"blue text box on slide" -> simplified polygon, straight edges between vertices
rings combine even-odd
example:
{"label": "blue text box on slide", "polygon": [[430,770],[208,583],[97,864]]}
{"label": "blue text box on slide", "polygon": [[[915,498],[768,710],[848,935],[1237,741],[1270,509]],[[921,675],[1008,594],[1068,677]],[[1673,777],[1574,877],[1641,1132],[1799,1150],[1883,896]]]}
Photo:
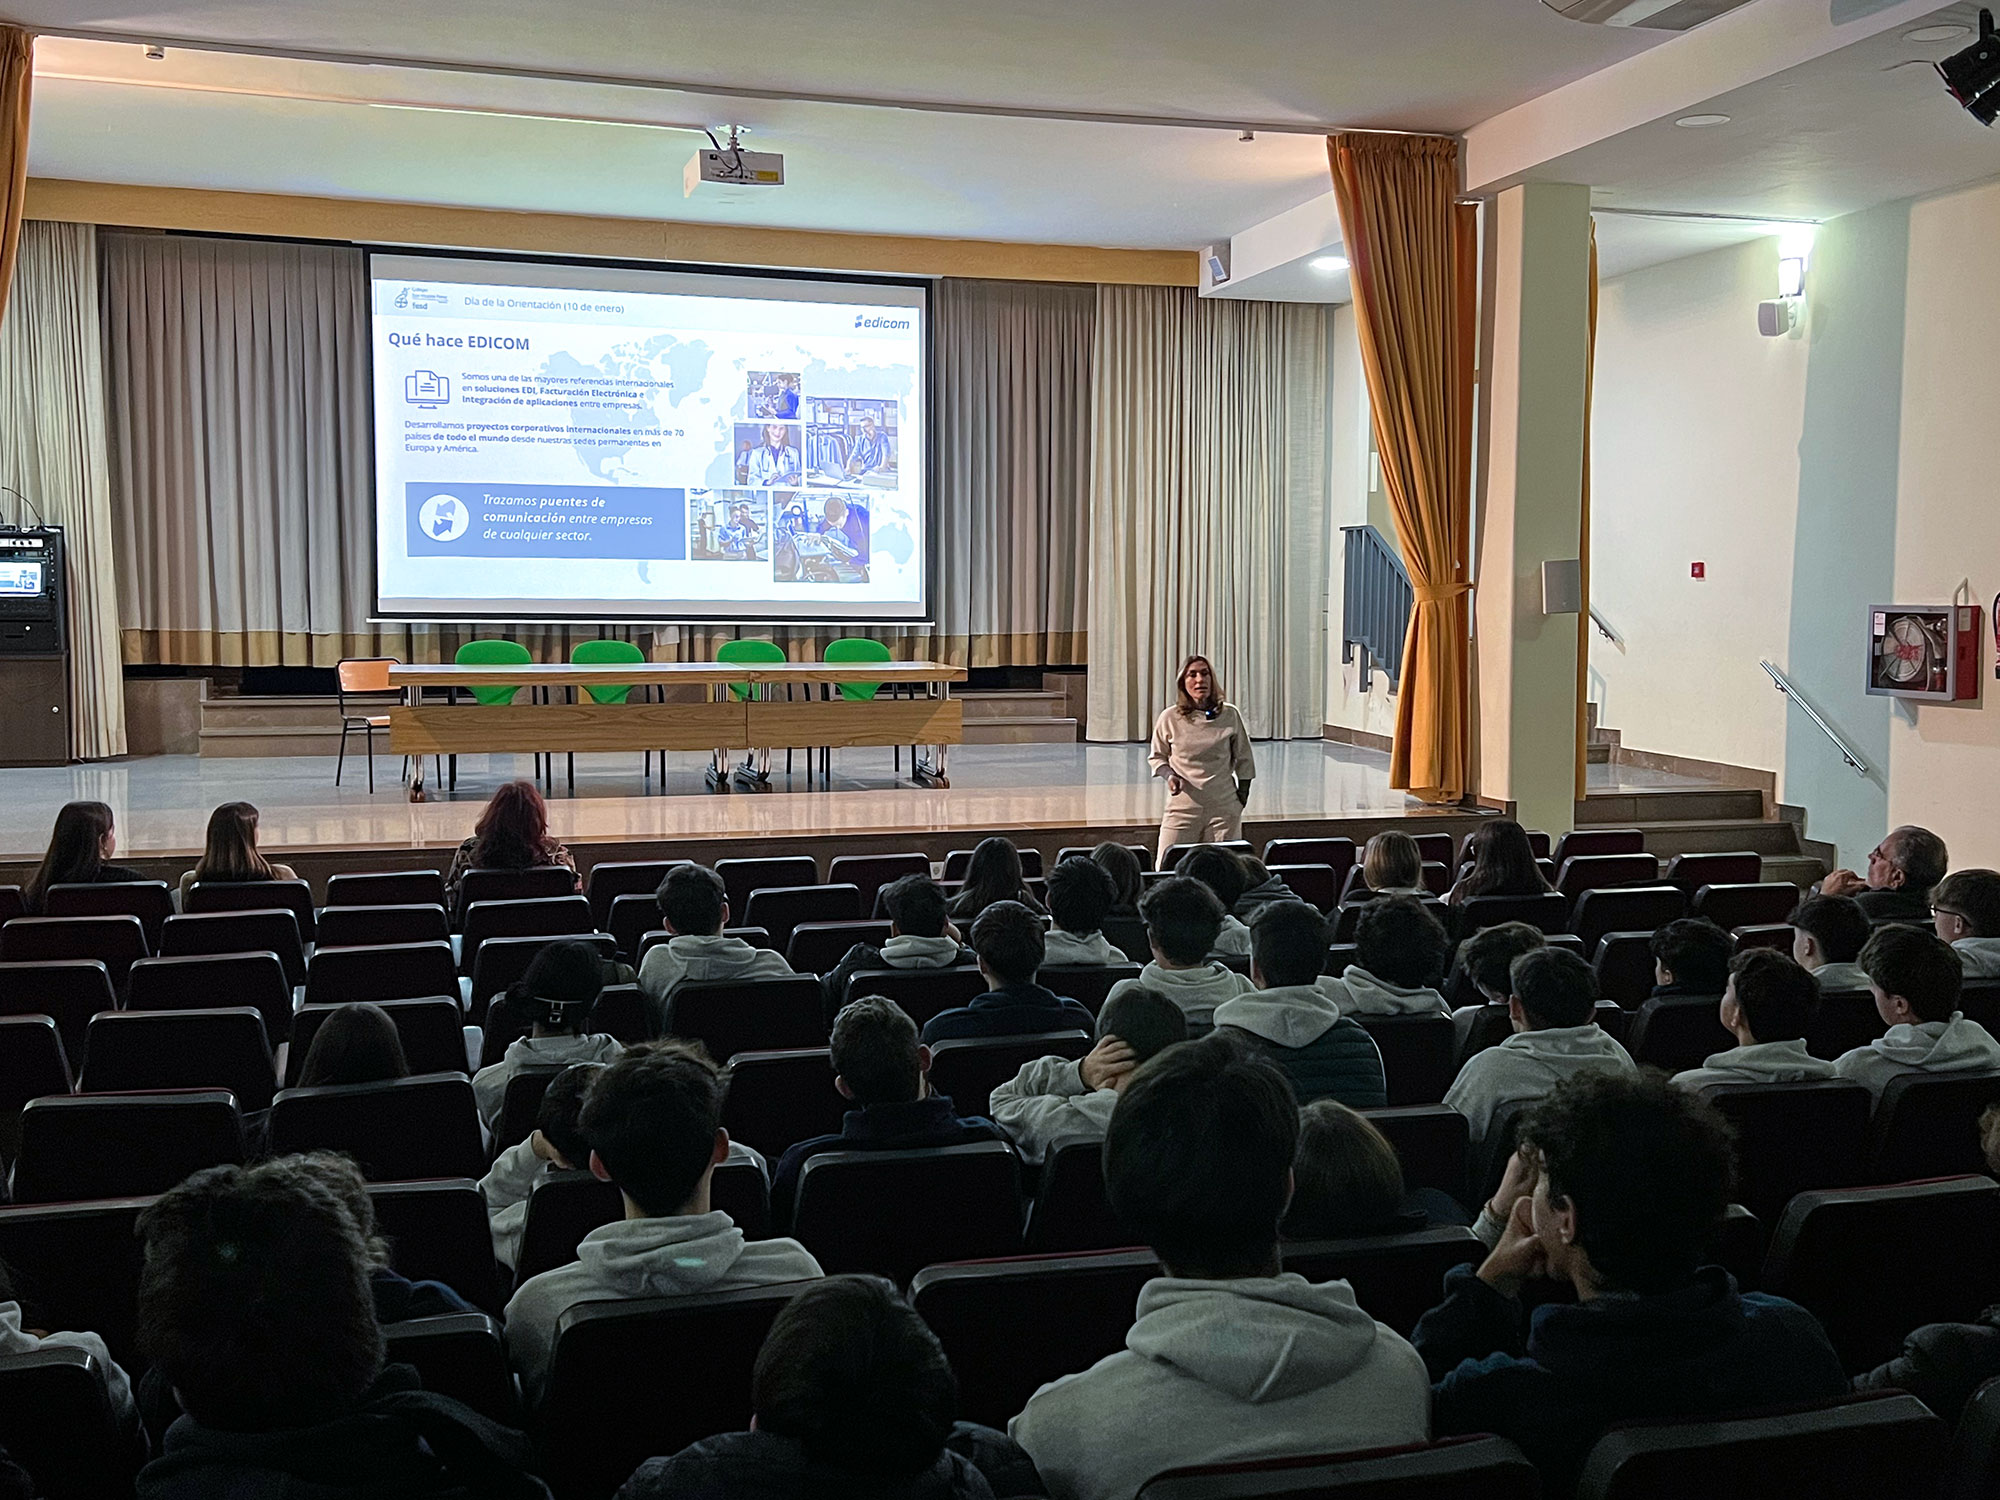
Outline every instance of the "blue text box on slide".
{"label": "blue text box on slide", "polygon": [[406,483],[406,530],[409,556],[544,559],[686,560],[688,544],[685,489],[608,485],[569,485]]}

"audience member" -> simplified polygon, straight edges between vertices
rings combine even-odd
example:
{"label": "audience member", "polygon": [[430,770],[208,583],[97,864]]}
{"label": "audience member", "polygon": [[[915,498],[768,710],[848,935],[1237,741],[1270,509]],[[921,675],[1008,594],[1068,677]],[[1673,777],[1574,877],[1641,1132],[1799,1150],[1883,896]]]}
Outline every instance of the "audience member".
{"label": "audience member", "polygon": [[1356,925],[1357,953],[1339,978],[1324,983],[1345,1015],[1445,1014],[1449,1009],[1438,989],[1451,949],[1445,929],[1416,898],[1390,895],[1364,904]]}
{"label": "audience member", "polygon": [[1143,893],[1143,867],[1137,854],[1128,846],[1112,842],[1103,842],[1094,847],[1089,858],[1111,877],[1114,889],[1114,899],[1110,915],[1133,917],[1138,915],[1140,898]]}
{"label": "audience member", "polygon": [[1101,929],[1115,902],[1116,892],[1110,876],[1094,861],[1074,856],[1056,863],[1047,880],[1047,904],[1052,921],[1045,942],[1045,964],[1063,966],[1097,966],[1126,964],[1126,955],[1107,940]]}
{"label": "audience member", "polygon": [[1386,1105],[1386,1084],[1381,1057],[1373,1040],[1358,1023],[1343,1016],[1339,1004],[1320,983],[1328,945],[1328,925],[1317,910],[1304,902],[1267,904],[1252,927],[1251,977],[1256,991],[1222,1003],[1214,1012],[1214,1026],[1244,1035],[1282,1069],[1301,1102],[1333,1097],[1360,1109]]}
{"label": "audience member", "polygon": [[[46,1347],[63,1347],[81,1350],[96,1359],[103,1376],[112,1412],[121,1430],[136,1441],[141,1437],[138,1407],[129,1375],[111,1356],[101,1336],[90,1331],[44,1331],[41,1326],[46,1320],[38,1313],[25,1308],[10,1268],[0,1263],[0,1355],[29,1354]],[[4,1486],[0,1486],[0,1496],[9,1495]]]}
{"label": "audience member", "polygon": [[1819,988],[1812,975],[1793,960],[1770,948],[1751,948],[1733,958],[1720,1006],[1720,1022],[1738,1040],[1735,1048],[1709,1056],[1701,1067],[1675,1074],[1674,1083],[1696,1090],[1713,1084],[1810,1082],[1835,1077],[1834,1064],[1809,1054],[1806,1039],[1818,1006]]}
{"label": "audience member", "polygon": [[856,1107],[846,1112],[840,1132],[796,1142],[783,1153],[770,1187],[773,1222],[788,1226],[799,1175],[809,1157],[830,1151],[899,1150],[950,1146],[1001,1138],[997,1126],[982,1117],[960,1118],[949,1097],[933,1093],[928,1076],[931,1060],[929,1048],[920,1043],[917,1025],[897,1004],[878,995],[856,998],[841,1010],[831,1029],[830,1050],[836,1090]]}
{"label": "audience member", "polygon": [[299,1078],[299,1087],[315,1087],[382,1082],[411,1076],[397,1027],[385,1009],[375,1003],[352,1003],[339,1006],[319,1025],[302,1063]]}
{"label": "audience member", "polygon": [[1421,851],[1414,838],[1401,832],[1387,831],[1373,836],[1365,847],[1362,864],[1363,887],[1375,895],[1403,895],[1420,896],[1424,894]]}
{"label": "audience member", "polygon": [[818,1278],[822,1272],[810,1253],[790,1238],[749,1241],[725,1212],[710,1208],[712,1170],[729,1157],[729,1138],[719,1125],[723,1084],[717,1068],[694,1046],[663,1044],[630,1050],[598,1074],[583,1104],[578,1130],[590,1147],[589,1168],[598,1177],[619,1186],[625,1218],[592,1231],[580,1242],[577,1261],[528,1279],[517,1288],[505,1311],[506,1345],[531,1406],[539,1402],[548,1375],[558,1320],[577,1304],[727,1291]]}
{"label": "audience member", "polygon": [[1879,927],[1862,951],[1859,964],[1867,974],[1879,1015],[1888,1029],[1885,1035],[1836,1059],[1835,1074],[1864,1083],[1878,1098],[1889,1080],[1903,1073],[1983,1073],[2000,1071],[2000,1043],[1980,1024],[1965,1017],[1959,1009],[1964,966],[1950,947],[1931,932],[1894,922]]}
{"label": "audience member", "polygon": [[145,1258],[138,1295],[137,1346],[169,1384],[187,1413],[172,1424],[138,1482],[140,1500],[204,1500],[229,1496],[461,1495],[527,1500],[549,1493],[528,1471],[534,1458],[528,1440],[446,1397],[423,1391],[408,1366],[384,1366],[384,1342],[371,1297],[366,1237],[326,1183],[281,1163],[205,1168],[157,1200],[138,1219]]}
{"label": "audience member", "polygon": [[1466,1116],[1472,1143],[1483,1143],[1499,1107],[1515,1100],[1540,1098],[1565,1078],[1591,1070],[1631,1071],[1635,1066],[1624,1048],[1597,1025],[1594,1018],[1598,993],[1594,972],[1581,958],[1565,950],[1541,947],[1518,956],[1511,964],[1509,1010],[1513,1033],[1498,1045],[1482,1050],[1466,1060],[1442,1102]]}
{"label": "audience member", "polygon": [[1231,912],[1247,888],[1247,877],[1240,859],[1233,851],[1210,844],[1201,844],[1185,854],[1175,867],[1175,874],[1200,881],[1215,894],[1224,914],[1212,951],[1217,954],[1236,957],[1247,956],[1250,950],[1248,928]]}
{"label": "audience member", "polygon": [[1274,873],[1260,860],[1248,854],[1237,854],[1244,873],[1245,889],[1232,908],[1231,914],[1247,924],[1265,904],[1270,902],[1295,900],[1300,898],[1283,879]]}
{"label": "audience member", "polygon": [[1108,999],[1140,986],[1168,996],[1184,1011],[1192,1035],[1209,1030],[1216,1006],[1256,988],[1250,978],[1209,957],[1225,914],[1214,892],[1197,880],[1177,875],[1157,882],[1141,899],[1140,907],[1153,957],[1137,979],[1122,981],[1111,989]]}
{"label": "audience member", "polygon": [[183,873],[178,884],[178,896],[184,907],[189,889],[198,881],[216,884],[298,880],[291,866],[266,860],[257,847],[259,810],[246,800],[220,804],[212,813],[207,826],[204,854],[191,870]]}
{"label": "audience member", "polygon": [[574,1063],[551,1080],[538,1109],[535,1130],[525,1139],[499,1152],[479,1187],[487,1209],[496,1259],[511,1271],[516,1267],[529,1197],[536,1186],[555,1172],[588,1168],[589,1149],[580,1132],[578,1120],[584,1099],[603,1063]]}
{"label": "audience member", "polygon": [[1124,1350],[1038,1390],[1009,1428],[1058,1500],[1129,1500],[1154,1474],[1178,1467],[1421,1443],[1428,1435],[1428,1394],[1421,1362],[1406,1341],[1361,1310],[1345,1280],[1311,1283],[1280,1270],[1277,1233],[1289,1199],[1300,1128],[1297,1105],[1281,1071],[1253,1050],[1221,1034],[1158,1054],[1131,1079],[1112,1114],[1103,1157],[1110,1207],[1157,1253],[1163,1273],[1143,1286]]}
{"label": "audience member", "polygon": [[646,1000],[654,1030],[665,1031],[668,1007],[675,989],[687,982],[742,981],[790,977],[794,973],[782,955],[723,932],[731,914],[722,878],[710,867],[688,864],[671,867],[655,895],[669,940],[653,945],[639,967],[638,982]]}
{"label": "audience member", "polygon": [[1950,944],[1961,959],[1967,978],[2000,978],[2000,871],[1975,868],[1949,873],[1931,894],[1931,913],[1937,935]]}
{"label": "audience member", "polygon": [[1294,1170],[1296,1188],[1282,1226],[1285,1237],[1292,1240],[1340,1239],[1420,1230],[1432,1224],[1464,1225],[1466,1213],[1449,1195],[1433,1187],[1407,1192],[1401,1165],[1393,1145],[1367,1117],[1334,1099],[1323,1099],[1302,1107],[1300,1140]]}
{"label": "audience member", "polygon": [[760,1351],[753,1373],[751,1431],[709,1437],[671,1457],[647,1460],[618,1492],[617,1500],[774,1500],[778,1497],[880,1496],[903,1500],[976,1500],[1045,1494],[1031,1462],[1017,1444],[1000,1432],[955,1421],[957,1383],[936,1336],[890,1282],[870,1276],[841,1275],[804,1287],[778,1315]]}
{"label": "audience member", "polygon": [[[1511,995],[1511,967],[1514,960],[1524,954],[1547,946],[1546,936],[1528,923],[1509,922],[1482,929],[1464,940],[1458,948],[1454,966],[1465,975],[1484,1004],[1506,1006]],[[1477,1013],[1476,1007],[1469,1006],[1454,1014],[1469,1018]]]}
{"label": "audience member", "polygon": [[371,1295],[378,1322],[387,1325],[411,1319],[479,1311],[448,1285],[434,1280],[412,1281],[393,1270],[390,1246],[377,1232],[376,1216],[366,1180],[352,1158],[329,1150],[274,1158],[263,1166],[276,1175],[288,1174],[318,1182],[334,1195],[353,1221],[363,1243],[370,1280]]}
{"label": "audience member", "polygon": [[973,850],[963,886],[950,905],[950,916],[968,926],[989,906],[1004,901],[1022,905],[1036,915],[1046,915],[1044,908],[1027,887],[1018,850],[1009,839],[995,836],[980,841]]}
{"label": "audience member", "polygon": [[560,1063],[609,1061],[620,1053],[623,1045],[612,1035],[585,1031],[603,987],[604,961],[592,944],[574,940],[549,943],[537,953],[523,976],[503,994],[499,1003],[501,1025],[526,1033],[510,1043],[500,1061],[477,1071],[472,1080],[476,1103],[483,1122],[490,1128],[498,1123],[509,1081],[524,1068]]}
{"label": "audience member", "polygon": [[1794,930],[1792,953],[1795,960],[1814,975],[1822,993],[1868,988],[1868,977],[1856,961],[1873,928],[1860,903],[1851,897],[1823,895],[1807,896],[1787,919]]}
{"label": "audience member", "polygon": [[823,1007],[829,1027],[846,1000],[847,983],[852,974],[887,969],[931,969],[973,964],[977,957],[960,943],[958,930],[950,921],[945,893],[927,874],[909,874],[889,883],[882,889],[881,903],[891,923],[891,938],[879,948],[871,944],[855,944],[822,979]]}
{"label": "audience member", "polygon": [[463,878],[470,869],[521,869],[559,865],[571,871],[574,890],[581,890],[573,856],[561,842],[548,835],[547,806],[534,782],[519,778],[496,788],[470,835],[455,850],[446,878],[447,907],[455,924],[462,924],[465,914]]}
{"label": "audience member", "polygon": [[1655,984],[1651,992],[1653,997],[1706,996],[1720,997],[1727,983],[1734,941],[1720,926],[1706,918],[1683,918],[1668,923],[1654,932],[1648,945],[1655,962]]}
{"label": "audience member", "polygon": [[1522,824],[1507,818],[1484,822],[1469,836],[1467,853],[1471,866],[1457,882],[1447,899],[1453,904],[1478,896],[1530,896],[1543,894],[1550,890]]}
{"label": "audience member", "polygon": [[116,852],[116,835],[111,807],[99,801],[76,801],[65,804],[57,814],[49,844],[41,862],[22,887],[23,910],[30,916],[43,915],[47,891],[54,885],[137,882],[148,878],[138,871],[108,862]]}
{"label": "audience member", "polygon": [[[2000,1304],[1986,1308],[1973,1322],[1929,1324],[1910,1333],[1899,1356],[1855,1378],[1853,1387],[1860,1393],[1899,1389],[1917,1397],[1949,1426],[1957,1427],[1967,1401],[1986,1381],[2000,1376]],[[2000,1176],[2000,1105],[1989,1106],[1979,1121],[1981,1148],[1990,1173]]]}
{"label": "audience member", "polygon": [[1089,1011],[1076,1001],[1058,996],[1035,981],[1046,949],[1041,918],[1020,903],[1002,900],[985,908],[973,924],[970,940],[989,990],[966,1006],[936,1014],[922,1030],[924,1044],[953,1039],[1022,1035],[1069,1030],[1089,1031],[1094,1023]]}
{"label": "audience member", "polygon": [[1040,1163],[1055,1141],[1073,1138],[1102,1138],[1118,1096],[1141,1064],[1171,1045],[1188,1039],[1186,1013],[1170,998],[1143,986],[1128,986],[1106,1001],[1096,1020],[1096,1046],[1080,1061],[1052,1056],[1026,1063],[1013,1079],[993,1089],[990,1106],[994,1120],[1014,1142],[1024,1162]]}
{"label": "audience member", "polygon": [[1891,831],[1869,854],[1865,877],[1843,868],[1833,871],[1818,884],[1817,894],[1854,897],[1873,923],[1897,922],[1925,925],[1930,921],[1930,892],[1945,876],[1950,866],[1947,844],[1929,829],[1907,824]]}

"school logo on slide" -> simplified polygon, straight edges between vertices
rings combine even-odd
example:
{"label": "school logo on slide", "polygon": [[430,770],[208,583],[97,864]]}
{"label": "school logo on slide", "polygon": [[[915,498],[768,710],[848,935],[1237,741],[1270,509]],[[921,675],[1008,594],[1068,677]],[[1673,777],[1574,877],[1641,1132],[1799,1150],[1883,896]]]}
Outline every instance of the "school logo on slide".
{"label": "school logo on slide", "polygon": [[468,507],[454,495],[438,494],[428,499],[421,508],[419,518],[424,534],[433,540],[443,542],[454,541],[464,534],[469,524],[470,517]]}

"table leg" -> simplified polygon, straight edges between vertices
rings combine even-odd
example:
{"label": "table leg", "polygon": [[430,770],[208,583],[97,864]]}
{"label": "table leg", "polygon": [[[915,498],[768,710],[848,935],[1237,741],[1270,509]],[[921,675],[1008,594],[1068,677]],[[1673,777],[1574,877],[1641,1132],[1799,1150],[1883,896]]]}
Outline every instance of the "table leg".
{"label": "table leg", "polygon": [[[412,756],[413,770],[407,799],[414,804],[426,801],[424,766],[424,756],[420,753]],[[422,690],[418,688],[406,688],[406,702],[413,707],[420,703]]]}

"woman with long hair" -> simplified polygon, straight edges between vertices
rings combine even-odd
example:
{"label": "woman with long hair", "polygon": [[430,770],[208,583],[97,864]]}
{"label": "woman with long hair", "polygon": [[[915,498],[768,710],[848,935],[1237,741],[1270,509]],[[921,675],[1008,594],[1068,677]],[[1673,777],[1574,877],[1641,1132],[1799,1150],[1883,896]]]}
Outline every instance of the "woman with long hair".
{"label": "woman with long hair", "polygon": [[314,1036],[301,1067],[299,1087],[314,1087],[381,1082],[410,1076],[410,1071],[395,1022],[381,1006],[371,1003],[352,1003],[339,1006],[323,1021]]}
{"label": "woman with long hair", "polygon": [[1015,846],[1007,838],[995,836],[982,840],[973,851],[964,885],[949,907],[950,918],[963,930],[969,931],[970,923],[989,906],[1001,901],[1016,901],[1040,916],[1046,910],[1026,886],[1020,856]]}
{"label": "woman with long hair", "polygon": [[53,885],[135,882],[149,878],[139,872],[109,862],[117,848],[112,808],[100,801],[78,801],[65,804],[57,814],[51,839],[41,863],[23,888],[24,907],[28,915],[40,915],[49,889]]}
{"label": "woman with long hair", "polygon": [[1522,824],[1505,818],[1482,823],[1467,843],[1472,866],[1448,896],[1453,904],[1475,896],[1528,896],[1546,893],[1551,888],[1542,874]]}
{"label": "woman with long hair", "polygon": [[1178,843],[1227,842],[1241,839],[1243,814],[1256,771],[1248,732],[1237,709],[1226,701],[1212,665],[1205,656],[1187,656],[1176,679],[1176,702],[1157,717],[1148,753],[1153,775],[1166,781],[1170,795],[1160,829],[1156,865],[1165,869],[1167,851]]}
{"label": "woman with long hair", "polygon": [[244,883],[298,879],[296,873],[286,864],[269,862],[258,849],[259,810],[246,800],[221,804],[212,813],[207,828],[204,854],[194,867],[180,877],[179,894],[184,905],[190,887],[197,882]]}
{"label": "woman with long hair", "polygon": [[575,880],[575,860],[563,844],[549,835],[546,803],[533,781],[519,779],[503,784],[493,793],[472,832],[455,851],[446,882],[447,904],[456,921],[463,918],[462,890],[465,873],[473,869],[522,869],[556,864],[571,870],[575,889],[581,890],[581,880]]}
{"label": "woman with long hair", "polygon": [[1139,898],[1143,893],[1143,870],[1138,856],[1125,844],[1107,841],[1094,846],[1089,857],[1111,877],[1114,889],[1114,900],[1110,915],[1137,919]]}

